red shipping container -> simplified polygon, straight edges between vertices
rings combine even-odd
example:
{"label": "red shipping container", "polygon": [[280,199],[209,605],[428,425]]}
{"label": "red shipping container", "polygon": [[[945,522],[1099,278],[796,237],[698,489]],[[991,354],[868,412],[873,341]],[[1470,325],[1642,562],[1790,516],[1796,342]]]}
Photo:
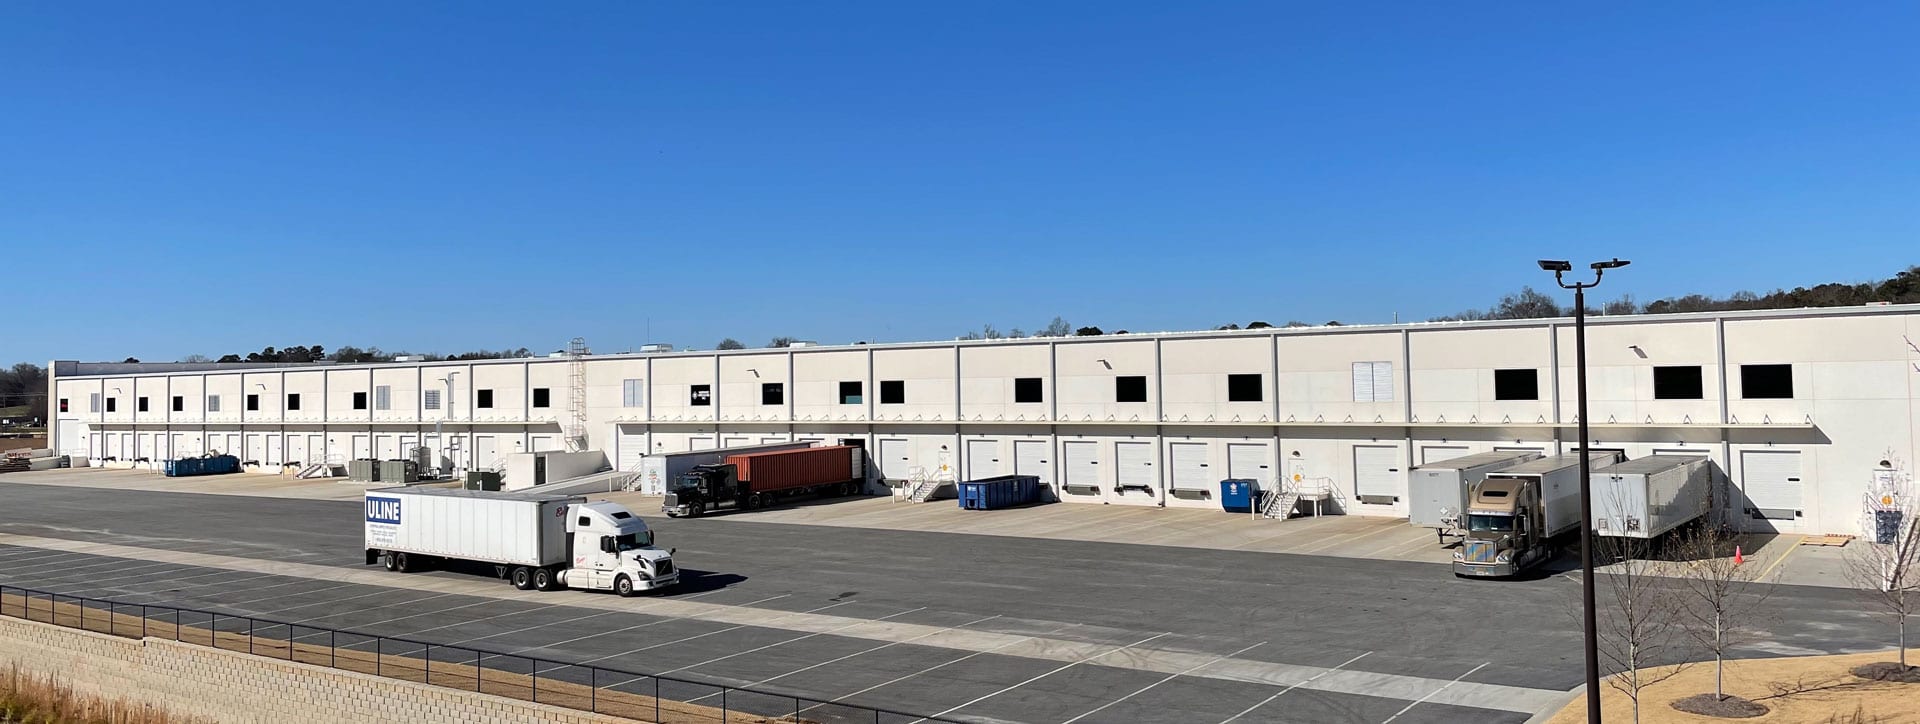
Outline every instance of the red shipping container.
{"label": "red shipping container", "polygon": [[724,462],[735,466],[737,478],[750,484],[752,490],[762,492],[850,481],[861,477],[859,466],[861,449],[851,446],[830,446],[737,455],[727,457]]}

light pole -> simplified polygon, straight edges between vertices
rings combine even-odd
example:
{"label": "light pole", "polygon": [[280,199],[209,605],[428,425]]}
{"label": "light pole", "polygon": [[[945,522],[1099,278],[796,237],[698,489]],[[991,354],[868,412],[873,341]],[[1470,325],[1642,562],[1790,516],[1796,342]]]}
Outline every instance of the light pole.
{"label": "light pole", "polygon": [[1568,284],[1562,276],[1572,270],[1572,264],[1563,260],[1539,260],[1540,269],[1554,272],[1556,281],[1561,288],[1575,290],[1577,408],[1580,476],[1579,497],[1581,518],[1580,541],[1582,576],[1582,600],[1587,712],[1587,719],[1590,724],[1600,724],[1601,720],[1595,593],[1590,468],[1590,443],[1588,423],[1584,325],[1584,290],[1598,285],[1606,269],[1624,267],[1631,262],[1615,259],[1589,264],[1595,275],[1593,282]]}

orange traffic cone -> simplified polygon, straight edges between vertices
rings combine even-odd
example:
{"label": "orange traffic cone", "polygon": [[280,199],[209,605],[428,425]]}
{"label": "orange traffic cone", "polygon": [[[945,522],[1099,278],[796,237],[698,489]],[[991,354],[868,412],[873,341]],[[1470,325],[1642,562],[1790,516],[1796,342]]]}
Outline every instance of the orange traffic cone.
{"label": "orange traffic cone", "polygon": [[1739,565],[1744,563],[1744,559],[1741,547],[1737,545],[1735,554],[1733,559],[1735,564]]}

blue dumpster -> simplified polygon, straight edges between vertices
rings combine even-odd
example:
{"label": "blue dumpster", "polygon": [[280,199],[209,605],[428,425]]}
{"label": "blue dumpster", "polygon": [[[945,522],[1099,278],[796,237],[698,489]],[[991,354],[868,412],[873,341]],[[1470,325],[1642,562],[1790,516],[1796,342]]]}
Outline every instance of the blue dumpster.
{"label": "blue dumpster", "polygon": [[957,487],[960,508],[970,510],[985,510],[1003,508],[1038,502],[1040,487],[1037,476],[1027,475],[1004,475],[980,480],[960,482]]}
{"label": "blue dumpster", "polygon": [[1225,479],[1220,481],[1220,498],[1224,510],[1228,512],[1248,513],[1252,512],[1257,492],[1257,482],[1250,479]]}
{"label": "blue dumpster", "polygon": [[240,467],[238,458],[230,455],[187,458],[168,461],[165,465],[164,474],[169,477],[179,477],[233,473],[238,471]]}

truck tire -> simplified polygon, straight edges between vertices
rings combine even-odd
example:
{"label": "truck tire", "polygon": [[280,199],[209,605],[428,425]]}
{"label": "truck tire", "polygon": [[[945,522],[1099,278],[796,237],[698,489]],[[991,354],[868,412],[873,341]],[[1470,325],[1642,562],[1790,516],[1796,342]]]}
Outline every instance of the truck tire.
{"label": "truck tire", "polygon": [[388,551],[381,554],[382,565],[388,572],[399,572],[399,567],[395,558],[395,553]]}
{"label": "truck tire", "polygon": [[510,572],[510,581],[515,588],[521,590],[531,590],[533,587],[533,576],[531,571],[526,566],[517,566]]}
{"label": "truck tire", "polygon": [[614,589],[615,593],[622,597],[630,597],[635,596],[636,592],[631,579],[626,574],[619,574],[614,581]]}
{"label": "truck tire", "polygon": [[413,572],[415,569],[408,554],[404,552],[389,552],[389,558],[393,570],[400,572]]}
{"label": "truck tire", "polygon": [[543,567],[533,570],[533,585],[535,589],[542,591],[551,591],[556,590],[556,577],[553,571],[548,568]]}
{"label": "truck tire", "polygon": [[760,509],[763,505],[763,499],[760,493],[752,493],[747,499],[745,507],[748,511]]}

